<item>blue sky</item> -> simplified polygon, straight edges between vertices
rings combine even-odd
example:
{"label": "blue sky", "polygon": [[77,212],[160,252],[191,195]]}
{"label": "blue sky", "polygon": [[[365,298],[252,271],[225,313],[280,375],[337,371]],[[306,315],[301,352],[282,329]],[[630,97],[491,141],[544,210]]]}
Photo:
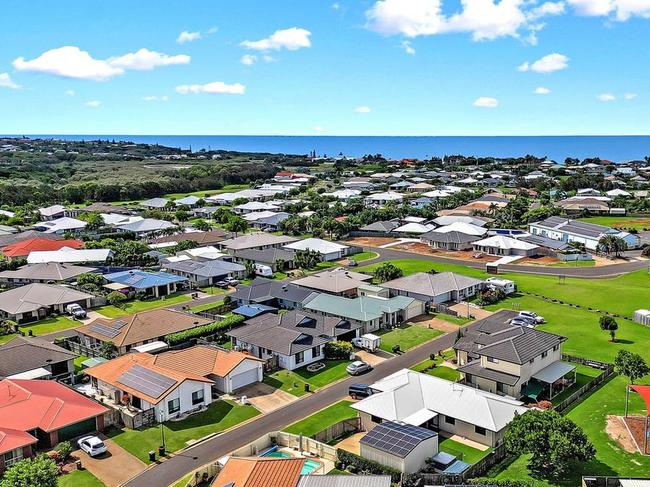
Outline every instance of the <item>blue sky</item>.
{"label": "blue sky", "polygon": [[650,0],[491,0],[245,1],[192,0],[178,1],[28,1],[3,0],[0,35],[0,134],[121,134],[488,135],[650,134],[650,51],[647,47],[650,24]]}

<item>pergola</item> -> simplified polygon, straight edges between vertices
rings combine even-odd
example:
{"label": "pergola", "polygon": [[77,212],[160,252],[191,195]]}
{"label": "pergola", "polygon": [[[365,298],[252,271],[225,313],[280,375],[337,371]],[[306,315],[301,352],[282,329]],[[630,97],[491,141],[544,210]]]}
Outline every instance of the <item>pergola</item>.
{"label": "pergola", "polygon": [[643,453],[645,454],[647,450],[648,436],[648,422],[650,414],[650,385],[640,385],[630,384],[626,389],[625,415],[626,419],[628,415],[629,391],[631,389],[638,393],[644,401],[646,405],[646,412],[644,424],[644,444]]}

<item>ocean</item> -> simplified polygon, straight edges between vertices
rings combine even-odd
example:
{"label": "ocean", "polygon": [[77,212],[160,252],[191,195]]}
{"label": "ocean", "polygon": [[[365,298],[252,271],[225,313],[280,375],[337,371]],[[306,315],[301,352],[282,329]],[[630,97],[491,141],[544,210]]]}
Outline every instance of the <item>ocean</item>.
{"label": "ocean", "polygon": [[583,159],[590,157],[598,157],[616,162],[623,162],[650,156],[650,136],[439,136],[413,136],[397,137],[375,136],[230,136],[166,135],[30,135],[30,137],[49,137],[71,140],[111,139],[141,143],[156,143],[167,146],[196,150],[204,149],[297,154],[306,154],[314,150],[317,155],[358,157],[367,154],[381,154],[385,157],[394,159],[409,158],[428,158],[432,156],[457,155],[474,156],[515,157],[529,154],[562,162],[568,157]]}

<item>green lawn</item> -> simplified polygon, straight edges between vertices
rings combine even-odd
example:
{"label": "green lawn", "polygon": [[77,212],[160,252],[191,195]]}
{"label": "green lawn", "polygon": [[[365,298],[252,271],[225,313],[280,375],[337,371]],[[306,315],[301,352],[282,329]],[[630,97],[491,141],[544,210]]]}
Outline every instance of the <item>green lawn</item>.
{"label": "green lawn", "polygon": [[305,436],[311,436],[342,420],[351,418],[357,416],[357,411],[349,407],[354,403],[350,401],[341,401],[332,405],[285,428],[284,431],[295,434],[302,434]]}
{"label": "green lawn", "polygon": [[[260,414],[252,405],[239,405],[230,401],[218,401],[211,404],[206,411],[192,415],[181,421],[167,421],[164,426],[166,444],[168,452],[174,452],[188,446],[189,440],[197,440],[212,433],[225,430]],[[133,430],[126,429],[109,431],[108,436],[132,454],[146,463],[149,463],[148,452],[157,449],[161,442],[160,426],[156,425],[145,429]]]}
{"label": "green lawn", "polygon": [[353,255],[349,257],[352,261],[353,260],[357,262],[360,262],[373,259],[377,257],[378,257],[379,254],[375,252],[369,251],[365,251]]}
{"label": "green lawn", "polygon": [[616,228],[637,229],[637,230],[650,229],[650,216],[644,217],[618,216],[595,216],[597,217],[579,218],[580,221]]}
{"label": "green lawn", "polygon": [[91,473],[87,470],[75,470],[69,473],[58,477],[57,485],[60,487],[103,487],[106,485],[98,479]]}
{"label": "green lawn", "polygon": [[[445,359],[449,360],[455,357],[455,354],[452,348],[443,352],[444,359],[437,355],[434,361],[428,359],[410,368],[416,372],[421,372],[450,381],[457,381],[460,377],[460,373],[456,370],[446,366],[441,365]],[[435,363],[436,367],[431,369],[427,369]]]}
{"label": "green lawn", "polygon": [[81,323],[64,316],[55,317],[43,320],[30,324],[20,326],[20,328],[26,335],[31,330],[34,335],[40,335],[52,333],[78,327]]}
{"label": "green lawn", "polygon": [[380,348],[385,351],[392,352],[392,346],[399,344],[402,351],[406,351],[434,338],[442,334],[441,330],[430,329],[423,326],[419,326],[406,323],[400,327],[389,331],[383,329],[375,333],[381,337],[381,343]]}
{"label": "green lawn", "polygon": [[218,295],[227,293],[230,289],[224,289],[214,286],[210,286],[208,287],[200,288],[200,291],[212,295]]}
{"label": "green lawn", "polygon": [[593,260],[587,260],[585,261],[560,262],[558,263],[548,265],[548,267],[594,267],[595,265],[595,261]]}
{"label": "green lawn", "polygon": [[436,318],[440,320],[456,324],[460,326],[464,325],[474,320],[470,319],[472,318],[457,317],[443,313],[438,313],[436,314],[431,314],[431,316]]}
{"label": "green lawn", "polygon": [[439,442],[439,450],[456,456],[458,459],[471,464],[475,464],[490,453],[491,449],[483,451],[477,449],[447,438]]}
{"label": "green lawn", "polygon": [[282,369],[265,376],[264,382],[276,388],[279,388],[296,396],[301,396],[305,394],[304,386],[308,383],[312,392],[319,388],[343,378],[347,377],[346,366],[351,362],[348,360],[325,360],[326,367],[315,373],[308,372],[305,367],[291,371]]}
{"label": "green lawn", "polygon": [[570,387],[554,397],[552,400],[553,404],[559,404],[573,394],[579,389],[590,382],[595,378],[599,376],[603,371],[598,369],[580,364],[576,364],[576,382]]}
{"label": "green lawn", "polygon": [[143,300],[136,300],[124,303],[123,309],[115,306],[108,305],[97,308],[94,310],[103,315],[110,318],[120,317],[126,315],[162,307],[174,305],[186,302],[191,300],[190,294],[175,294],[163,298]]}
{"label": "green lawn", "polygon": [[230,192],[236,192],[250,187],[250,184],[232,184],[230,185],[225,185],[223,188],[214,190],[205,190],[197,191],[189,193],[172,193],[163,195],[162,197],[167,198],[179,199],[190,195],[199,197],[200,198],[216,194],[220,194]]}
{"label": "green lawn", "polygon": [[74,359],[74,362],[75,372],[78,372],[82,370],[82,364],[86,359],[87,361],[89,357],[88,357],[84,355],[81,355]]}
{"label": "green lawn", "polygon": [[188,308],[194,312],[206,311],[220,306],[224,304],[222,299],[221,301],[213,302]]}

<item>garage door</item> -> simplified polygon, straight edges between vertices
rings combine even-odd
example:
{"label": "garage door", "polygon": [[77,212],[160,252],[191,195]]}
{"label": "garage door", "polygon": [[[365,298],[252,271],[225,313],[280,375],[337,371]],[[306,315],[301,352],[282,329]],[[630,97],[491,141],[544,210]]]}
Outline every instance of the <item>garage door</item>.
{"label": "garage door", "polygon": [[258,369],[256,368],[232,376],[231,386],[233,391],[237,389],[258,381]]}
{"label": "garage door", "polygon": [[69,426],[68,426],[58,430],[58,438],[59,442],[68,440],[75,437],[91,432],[96,430],[96,421],[94,417]]}

